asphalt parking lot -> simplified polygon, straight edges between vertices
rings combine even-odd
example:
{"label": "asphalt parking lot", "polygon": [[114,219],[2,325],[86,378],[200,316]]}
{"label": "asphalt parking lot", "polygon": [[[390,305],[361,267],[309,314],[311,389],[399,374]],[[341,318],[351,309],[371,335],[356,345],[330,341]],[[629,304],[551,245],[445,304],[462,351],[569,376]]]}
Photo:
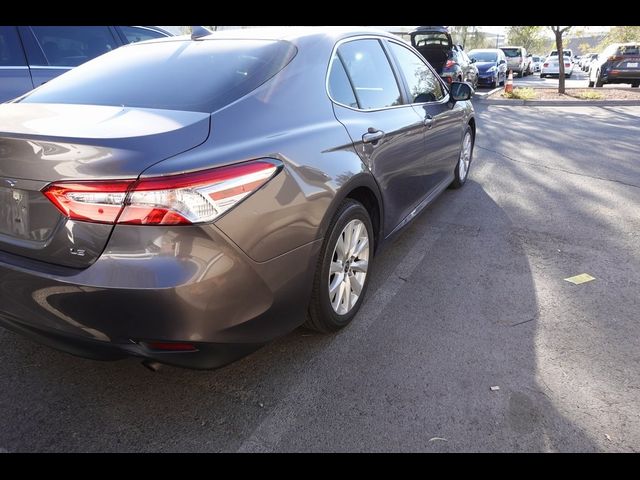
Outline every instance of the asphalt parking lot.
{"label": "asphalt parking lot", "polygon": [[[0,451],[493,451],[638,451],[640,443],[640,325],[638,318],[640,282],[640,164],[638,158],[640,107],[512,107],[477,105],[478,139],[470,180],[463,190],[446,192],[378,257],[366,303],[354,323],[337,335],[319,335],[300,329],[223,370],[203,372],[167,367],[154,374],[133,360],[105,364],[62,354],[0,329]],[[562,279],[581,273],[589,273],[597,280],[574,286]]]}

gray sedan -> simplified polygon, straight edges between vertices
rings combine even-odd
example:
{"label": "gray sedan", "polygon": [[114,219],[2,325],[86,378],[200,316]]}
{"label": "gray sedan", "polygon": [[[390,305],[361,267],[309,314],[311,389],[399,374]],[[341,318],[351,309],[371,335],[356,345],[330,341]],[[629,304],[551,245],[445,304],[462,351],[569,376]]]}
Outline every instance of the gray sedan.
{"label": "gray sedan", "polygon": [[304,324],[323,332],[336,331],[351,322],[364,300],[375,252],[448,187],[460,188],[468,178],[476,130],[469,85],[454,82],[449,88],[415,50],[392,35],[368,29],[277,29],[218,32],[204,37],[176,37],[125,46],[89,62],[0,107],[0,324],[45,344],[85,357],[110,360],[133,355],[145,360],[195,368],[219,367]]}

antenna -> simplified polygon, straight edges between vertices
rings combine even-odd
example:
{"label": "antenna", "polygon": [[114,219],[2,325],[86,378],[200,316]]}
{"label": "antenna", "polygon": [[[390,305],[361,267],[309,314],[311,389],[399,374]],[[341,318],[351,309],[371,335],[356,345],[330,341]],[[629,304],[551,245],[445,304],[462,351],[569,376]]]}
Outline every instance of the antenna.
{"label": "antenna", "polygon": [[213,32],[202,26],[193,26],[192,25],[191,30],[192,28],[191,39],[195,41],[207,36],[213,33]]}

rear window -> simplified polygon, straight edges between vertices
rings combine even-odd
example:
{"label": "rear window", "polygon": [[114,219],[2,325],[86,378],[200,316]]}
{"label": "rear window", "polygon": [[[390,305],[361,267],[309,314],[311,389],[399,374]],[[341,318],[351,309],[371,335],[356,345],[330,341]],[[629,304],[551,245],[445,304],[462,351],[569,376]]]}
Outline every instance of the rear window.
{"label": "rear window", "polygon": [[420,47],[429,45],[442,46],[451,46],[448,35],[444,33],[440,33],[434,32],[435,33],[416,34],[414,37],[415,46]]}
{"label": "rear window", "polygon": [[286,41],[241,40],[174,41],[136,44],[120,48],[57,77],[26,96],[22,101],[26,103],[61,103],[133,107],[206,112],[212,112],[227,105],[250,92],[271,78],[289,63],[296,53],[296,47]]}
{"label": "rear window", "polygon": [[507,57],[512,58],[522,56],[522,54],[521,49],[517,48],[504,48],[503,51]]}
{"label": "rear window", "polygon": [[[572,54],[571,50],[563,50],[563,56],[572,56]],[[553,50],[549,56],[558,56],[558,52],[559,51],[555,50],[554,51]]]}
{"label": "rear window", "polygon": [[636,56],[640,54],[640,50],[638,45],[629,45],[625,46],[621,46],[619,49],[619,54],[622,55],[634,55]]}

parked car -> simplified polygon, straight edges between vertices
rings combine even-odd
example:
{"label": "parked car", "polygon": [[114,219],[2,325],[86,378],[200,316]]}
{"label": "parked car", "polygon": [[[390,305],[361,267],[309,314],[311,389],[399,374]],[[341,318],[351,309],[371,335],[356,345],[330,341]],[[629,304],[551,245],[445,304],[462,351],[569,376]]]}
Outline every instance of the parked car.
{"label": "parked car", "polygon": [[170,33],[157,27],[127,26],[0,26],[0,102],[14,98],[97,56],[128,43],[157,38],[170,36]]}
{"label": "parked car", "polygon": [[598,57],[598,53],[589,53],[591,54],[584,55],[581,59],[579,65],[579,66],[583,72],[588,72],[592,61]]}
{"label": "parked car", "polygon": [[543,59],[542,57],[535,55],[533,56],[532,57],[531,68],[532,72],[540,72]]}
{"label": "parked car", "polygon": [[416,50],[391,34],[367,28],[225,30],[203,37],[154,40],[121,47],[84,64],[13,101],[0,105],[0,324],[39,341],[85,357],[113,359],[129,355],[181,366],[208,368],[224,365],[304,323],[320,332],[336,331],[351,322],[365,299],[374,254],[448,187],[463,187],[472,162],[476,126],[469,83],[446,84]]}
{"label": "parked car", "polygon": [[434,26],[421,26],[411,33],[411,44],[435,69],[444,80],[449,84],[455,81],[464,82],[468,82],[475,88],[477,87],[478,77],[478,70],[466,54],[460,45],[455,45],[449,31],[446,27]]}
{"label": "parked car", "polygon": [[[559,58],[557,49],[550,52],[550,53],[543,63],[539,77],[544,78],[550,76],[559,76]],[[570,78],[572,74],[574,65],[572,60],[573,56],[571,49],[563,49],[563,58],[565,70],[565,77]]]}
{"label": "parked car", "polygon": [[517,73],[521,78],[531,73],[530,68],[530,61],[527,56],[527,52],[525,48],[520,46],[507,46],[501,48],[505,55],[507,60],[507,66],[508,70],[512,70],[514,74]]}
{"label": "parked car", "polygon": [[507,75],[507,62],[503,51],[499,49],[474,49],[469,52],[469,57],[474,60],[479,72],[478,81],[478,85],[488,85],[496,89],[500,85],[504,85]]}
{"label": "parked car", "polygon": [[629,83],[636,88],[640,85],[640,43],[636,42],[620,43],[609,45],[591,64],[589,75],[589,87],[601,87],[606,84],[625,83]]}

